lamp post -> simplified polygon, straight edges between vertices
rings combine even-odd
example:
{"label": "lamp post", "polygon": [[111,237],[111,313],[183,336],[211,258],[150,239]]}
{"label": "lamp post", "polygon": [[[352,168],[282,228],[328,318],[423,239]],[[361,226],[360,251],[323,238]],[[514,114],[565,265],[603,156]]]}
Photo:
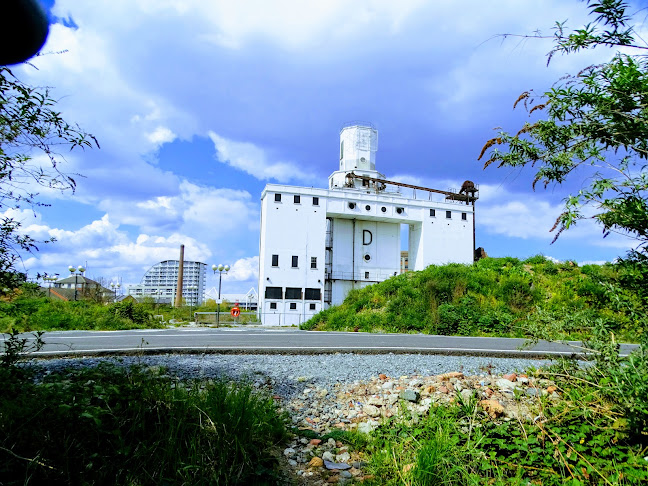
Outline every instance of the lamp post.
{"label": "lamp post", "polygon": [[51,298],[51,288],[54,281],[58,280],[59,273],[52,275],[45,274],[42,278],[44,281],[48,281],[49,282],[48,291],[48,298]]}
{"label": "lamp post", "polygon": [[74,299],[76,302],[77,298],[77,294],[78,276],[79,274],[83,274],[84,271],[85,273],[85,268],[81,265],[77,266],[79,267],[69,266],[68,269],[75,277],[75,286]]}
{"label": "lamp post", "polygon": [[117,299],[117,292],[121,285],[119,282],[115,283],[116,282],[111,282],[110,285],[111,289],[115,290],[114,291],[114,300],[116,303]]}
{"label": "lamp post", "polygon": [[215,275],[218,270],[219,274],[219,287],[218,291],[217,312],[217,327],[219,327],[220,304],[221,302],[221,287],[222,273],[223,271],[227,272],[230,270],[230,266],[221,264],[217,265],[213,264],[212,269]]}

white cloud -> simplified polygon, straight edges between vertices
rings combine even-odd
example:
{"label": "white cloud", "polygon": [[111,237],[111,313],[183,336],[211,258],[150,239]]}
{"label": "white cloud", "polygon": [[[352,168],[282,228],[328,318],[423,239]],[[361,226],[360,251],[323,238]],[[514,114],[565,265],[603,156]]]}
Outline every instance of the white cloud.
{"label": "white cloud", "polygon": [[274,179],[280,182],[285,182],[297,180],[302,181],[312,180],[313,176],[303,171],[295,164],[291,162],[279,161],[270,161],[268,155],[264,150],[249,142],[240,142],[227,139],[211,131],[208,133],[215,146],[218,158],[222,162],[245,172],[260,180]]}
{"label": "white cloud", "polygon": [[158,126],[155,130],[147,135],[147,138],[149,141],[157,146],[167,143],[171,142],[176,139],[176,135],[167,127]]}
{"label": "white cloud", "polygon": [[235,281],[247,281],[252,282],[256,285],[258,278],[259,260],[258,256],[239,259],[232,265],[230,270],[227,275],[228,278]]}

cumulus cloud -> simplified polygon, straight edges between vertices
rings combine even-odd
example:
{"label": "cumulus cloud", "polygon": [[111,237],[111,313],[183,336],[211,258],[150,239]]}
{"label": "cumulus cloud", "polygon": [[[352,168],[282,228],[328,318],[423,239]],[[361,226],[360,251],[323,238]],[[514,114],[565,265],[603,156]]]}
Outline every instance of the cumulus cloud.
{"label": "cumulus cloud", "polygon": [[258,179],[263,180],[273,179],[280,182],[312,180],[312,176],[301,170],[295,163],[282,161],[270,161],[267,153],[262,149],[249,142],[240,142],[227,139],[211,131],[208,133],[215,146],[218,160],[231,166],[247,173]]}
{"label": "cumulus cloud", "polygon": [[232,265],[230,270],[228,273],[228,278],[235,281],[248,281],[256,283],[258,279],[259,261],[258,255],[253,257],[239,259]]}

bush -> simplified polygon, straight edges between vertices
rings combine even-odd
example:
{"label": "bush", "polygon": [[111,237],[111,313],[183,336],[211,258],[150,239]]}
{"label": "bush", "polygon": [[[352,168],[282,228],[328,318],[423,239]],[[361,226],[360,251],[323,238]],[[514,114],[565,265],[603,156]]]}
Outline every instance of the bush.
{"label": "bush", "polygon": [[0,396],[0,475],[3,484],[194,484],[268,484],[276,481],[274,447],[286,439],[285,417],[279,413],[271,396],[256,391],[248,384],[237,385],[219,381],[207,384],[196,382],[182,383],[165,378],[158,371],[135,367],[129,369],[108,365],[50,375],[39,384],[9,374],[6,367],[0,368],[0,382],[3,392]]}

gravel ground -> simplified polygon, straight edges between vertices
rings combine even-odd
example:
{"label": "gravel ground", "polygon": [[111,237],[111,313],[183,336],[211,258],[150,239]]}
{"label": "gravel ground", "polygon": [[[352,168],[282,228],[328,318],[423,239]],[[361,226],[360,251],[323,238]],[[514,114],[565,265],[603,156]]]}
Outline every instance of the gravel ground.
{"label": "gravel ground", "polygon": [[359,355],[347,353],[342,354],[308,355],[170,355],[112,358],[94,358],[35,360],[31,363],[45,372],[55,372],[67,367],[95,366],[104,360],[126,365],[139,364],[147,366],[161,366],[168,369],[168,373],[181,379],[212,378],[225,376],[233,378],[246,378],[260,385],[271,385],[275,393],[286,399],[293,398],[303,391],[304,387],[314,384],[321,387],[329,387],[339,383],[349,383],[368,380],[382,373],[388,376],[430,376],[459,370],[467,376],[489,373],[502,374],[525,370],[531,366],[538,368],[547,366],[551,361],[511,358],[401,354]]}

